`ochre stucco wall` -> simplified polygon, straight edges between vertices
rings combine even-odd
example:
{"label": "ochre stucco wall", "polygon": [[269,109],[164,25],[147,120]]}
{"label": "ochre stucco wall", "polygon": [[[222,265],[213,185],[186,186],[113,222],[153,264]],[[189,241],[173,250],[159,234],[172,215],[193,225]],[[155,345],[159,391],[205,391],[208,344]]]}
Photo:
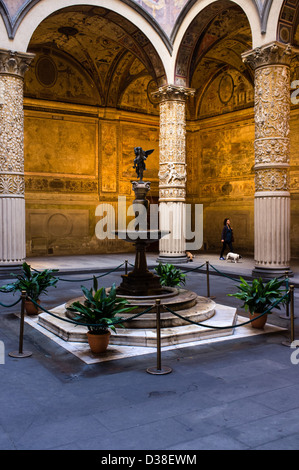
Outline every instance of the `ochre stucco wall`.
{"label": "ochre stucco wall", "polygon": [[131,181],[137,178],[133,168],[134,146],[141,146],[145,149],[155,149],[149,158],[145,175],[152,182],[151,197],[158,197],[159,137],[159,119],[155,117],[137,116],[133,113],[102,110],[71,105],[47,107],[44,103],[38,103],[44,110],[38,109],[37,101],[27,100],[25,106],[25,172],[26,194],[26,234],[28,255],[52,254],[95,253],[119,251],[126,251],[132,247],[119,240],[99,240],[95,234],[95,227],[99,217],[95,216],[96,207],[102,203],[110,203],[118,215],[118,196],[127,196],[127,207],[132,203],[133,195]]}
{"label": "ochre stucco wall", "polygon": [[[151,194],[155,201],[158,196],[159,142],[159,117],[110,110],[107,120],[107,110],[99,115],[99,110],[85,109],[85,117],[81,106],[65,106],[64,112],[50,108],[47,112],[33,109],[32,102],[27,100],[25,119],[26,222],[27,255],[53,254],[92,253],[123,251],[133,248],[118,240],[101,241],[95,237],[95,225],[99,219],[95,215],[97,204],[111,203],[117,212],[118,196],[127,196],[127,206],[133,201],[133,195],[130,181],[136,176],[132,167],[134,146],[140,145],[145,149],[154,149],[154,153],[148,158],[146,178],[152,181]],[[224,217],[230,217],[235,232],[235,250],[241,253],[253,253],[254,237],[254,109],[250,108],[232,113],[187,123],[188,202],[204,204],[204,249],[218,252],[220,245],[220,235]],[[299,226],[299,150],[298,108],[293,108],[291,116],[291,177],[292,223],[291,240],[293,257],[299,256],[299,244],[297,234]]]}

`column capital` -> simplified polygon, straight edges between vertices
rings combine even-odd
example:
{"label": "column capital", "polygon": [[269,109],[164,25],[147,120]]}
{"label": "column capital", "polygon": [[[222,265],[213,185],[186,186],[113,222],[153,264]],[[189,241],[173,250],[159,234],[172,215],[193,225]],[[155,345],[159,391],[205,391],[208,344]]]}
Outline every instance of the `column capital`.
{"label": "column capital", "polygon": [[35,56],[36,55],[29,53],[22,53],[14,51],[8,50],[0,49],[0,75],[12,75],[16,76],[20,78],[24,78],[24,74],[29,67],[31,63]]}
{"label": "column capital", "polygon": [[194,96],[196,90],[191,88],[183,87],[184,86],[170,85],[171,84],[160,87],[159,88],[159,89],[152,93],[153,97],[160,100],[161,101],[186,101],[186,99],[190,96]]}
{"label": "column capital", "polygon": [[246,52],[242,54],[243,62],[254,70],[271,65],[279,65],[290,66],[292,55],[292,46],[289,44],[283,44],[276,41],[269,44],[254,49]]}

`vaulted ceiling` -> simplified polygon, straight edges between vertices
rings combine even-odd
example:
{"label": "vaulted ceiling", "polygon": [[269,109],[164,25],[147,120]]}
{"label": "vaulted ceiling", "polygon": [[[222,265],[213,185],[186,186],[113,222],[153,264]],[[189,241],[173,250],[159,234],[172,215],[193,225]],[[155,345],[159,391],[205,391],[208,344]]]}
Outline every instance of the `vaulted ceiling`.
{"label": "vaulted ceiling", "polygon": [[[65,69],[69,66],[74,71],[67,76],[80,75],[74,88],[78,88],[84,81],[85,93],[88,81],[92,90],[90,94],[93,100],[97,97],[95,104],[105,106],[117,106],[125,92],[132,83],[143,79],[145,86],[151,82],[153,89],[164,82],[164,70],[161,62],[153,46],[141,31],[133,24],[125,18],[105,8],[86,6],[81,5],[60,10],[46,19],[38,26],[31,39],[29,47],[29,51],[36,53],[36,65],[41,57],[48,57],[48,65],[45,59],[43,65],[48,67],[43,69],[39,61],[39,77],[41,82],[45,80],[44,85],[49,88],[43,91],[43,97],[50,97],[50,84],[47,85],[47,74],[51,72],[51,63],[66,75]],[[30,80],[34,81],[32,76],[27,81],[26,93],[30,95]],[[55,94],[60,93],[57,84]]]}

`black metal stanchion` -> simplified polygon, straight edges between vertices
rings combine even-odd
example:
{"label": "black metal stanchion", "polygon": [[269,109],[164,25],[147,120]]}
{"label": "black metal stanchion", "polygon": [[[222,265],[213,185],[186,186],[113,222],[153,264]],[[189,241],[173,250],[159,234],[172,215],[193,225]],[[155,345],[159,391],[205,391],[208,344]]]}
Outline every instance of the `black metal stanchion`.
{"label": "black metal stanchion", "polygon": [[211,296],[210,293],[210,285],[209,268],[209,261],[206,261],[206,268],[207,284],[207,297],[214,300],[215,296]]}
{"label": "black metal stanchion", "polygon": [[[289,310],[290,298],[288,298],[286,305],[285,315],[279,315],[279,317],[283,319],[290,320]],[[286,289],[289,290],[288,283],[289,279],[288,278],[288,273],[286,270],[285,275]]]}
{"label": "black metal stanchion", "polygon": [[20,324],[19,345],[19,351],[11,352],[9,354],[10,357],[18,358],[22,358],[29,357],[33,354],[31,353],[33,352],[23,351],[23,341],[24,323],[25,303],[26,296],[26,292],[22,290],[21,297],[21,315]]}
{"label": "black metal stanchion", "polygon": [[156,314],[157,322],[156,320],[157,326],[157,367],[151,367],[147,369],[147,372],[154,375],[164,375],[169,373],[173,371],[172,370],[171,368],[167,366],[161,367],[161,342],[160,321],[160,314],[161,304],[160,299],[156,299]]}
{"label": "black metal stanchion", "polygon": [[295,337],[294,318],[295,320],[294,311],[294,285],[291,285],[289,290],[290,294],[290,340],[282,342],[283,345],[286,346],[290,347],[294,341]]}
{"label": "black metal stanchion", "polygon": [[125,260],[125,275],[129,274],[128,273],[128,260]]}

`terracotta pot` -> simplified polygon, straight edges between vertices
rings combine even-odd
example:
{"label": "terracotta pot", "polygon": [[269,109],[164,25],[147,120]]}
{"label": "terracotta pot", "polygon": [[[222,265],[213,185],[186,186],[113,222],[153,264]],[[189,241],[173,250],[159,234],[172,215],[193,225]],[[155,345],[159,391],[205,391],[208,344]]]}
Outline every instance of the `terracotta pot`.
{"label": "terracotta pot", "polygon": [[[37,306],[30,300],[25,300],[25,310],[28,315],[37,315],[39,310]],[[36,303],[40,304],[40,300],[37,300]]]}
{"label": "terracotta pot", "polygon": [[[260,316],[262,314],[260,313],[252,313],[254,314],[250,314],[250,320],[252,320],[255,318],[257,318],[257,319],[251,322],[251,326],[254,328],[261,329],[263,329],[266,323],[267,319],[267,314]],[[261,316],[258,319],[257,317]]]}
{"label": "terracotta pot", "polygon": [[91,351],[96,354],[100,353],[105,352],[108,346],[111,334],[109,330],[106,334],[95,334],[91,332],[88,331],[87,334],[88,341]]}

